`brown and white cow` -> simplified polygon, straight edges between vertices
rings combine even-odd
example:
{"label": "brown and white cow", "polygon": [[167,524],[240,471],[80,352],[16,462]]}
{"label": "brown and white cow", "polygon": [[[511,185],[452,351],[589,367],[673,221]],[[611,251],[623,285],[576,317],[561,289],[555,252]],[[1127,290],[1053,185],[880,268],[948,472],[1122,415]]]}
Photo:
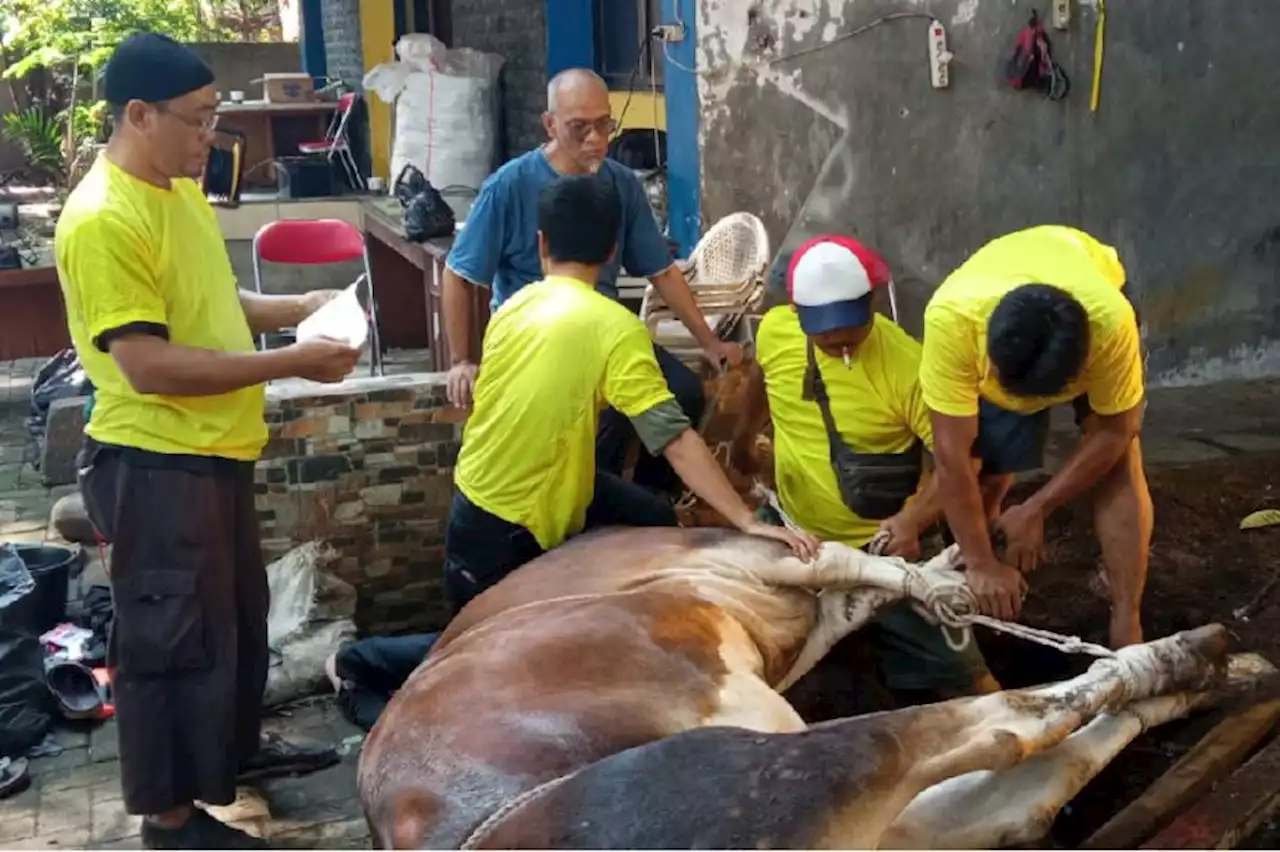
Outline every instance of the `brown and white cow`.
{"label": "brown and white cow", "polygon": [[[917,793],[970,770],[1006,768],[1055,744],[1097,713],[1161,694],[1198,688],[1223,657],[1220,629],[1139,647],[1095,666],[1087,676],[1044,692],[1022,691],[834,723],[809,729],[780,693],[843,636],[907,594],[922,598],[956,581],[949,554],[909,573],[901,563],[828,542],[811,565],[790,556],[783,545],[723,529],[627,529],[585,535],[530,563],[469,604],[446,631],[429,657],[394,697],[365,744],[359,767],[359,790],[375,843],[392,848],[457,848],[463,845],[609,845],[624,835],[574,832],[558,814],[579,805],[598,774],[622,797],[604,820],[612,824],[626,811],[633,822],[672,820],[672,831],[680,832],[679,815],[720,814],[711,821],[729,825],[738,811],[777,820],[794,806],[782,775],[777,789],[730,778],[785,770],[816,781],[798,786],[857,816],[871,807],[876,820],[839,816],[837,828],[769,829],[756,842],[855,845],[881,836]],[[624,844],[696,846],[635,834]],[[691,778],[713,753],[714,784]],[[913,843],[924,829],[906,828],[897,835]],[[689,797],[681,810],[664,789]],[[598,826],[593,799],[585,822]]]}

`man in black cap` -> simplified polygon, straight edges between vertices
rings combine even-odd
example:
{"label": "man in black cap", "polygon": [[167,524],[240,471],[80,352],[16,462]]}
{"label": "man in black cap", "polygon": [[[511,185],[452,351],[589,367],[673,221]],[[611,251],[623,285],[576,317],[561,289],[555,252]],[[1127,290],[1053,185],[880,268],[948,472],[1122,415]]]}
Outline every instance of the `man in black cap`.
{"label": "man in black cap", "polygon": [[72,338],[96,391],[79,465],[82,490],[92,522],[114,544],[110,568],[115,614],[110,645],[125,807],[143,816],[142,841],[147,848],[261,848],[263,842],[217,821],[193,802],[224,806],[234,800],[237,780],[320,768],[339,759],[332,749],[303,749],[278,739],[260,740],[261,703],[268,665],[266,627],[269,599],[254,503],[253,466],[268,436],[264,420],[264,382],[289,377],[338,382],[354,368],[359,352],[340,342],[318,341],[255,352],[254,334],[295,325],[334,295],[330,290],[301,297],[265,297],[238,289],[217,221],[197,182],[209,150],[218,105],[212,71],[195,53],[165,36],[138,33],[120,44],[105,68],[105,91],[115,128],[106,150],[69,197],[58,224],[55,250]]}

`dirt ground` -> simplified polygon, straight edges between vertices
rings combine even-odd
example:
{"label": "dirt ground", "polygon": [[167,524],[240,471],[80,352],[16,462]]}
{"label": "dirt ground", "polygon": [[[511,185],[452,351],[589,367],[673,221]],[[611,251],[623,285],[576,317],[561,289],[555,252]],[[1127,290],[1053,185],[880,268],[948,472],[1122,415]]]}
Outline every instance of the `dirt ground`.
{"label": "dirt ground", "polygon": [[[1258,652],[1280,665],[1280,588],[1259,601],[1247,623],[1233,617],[1233,610],[1251,603],[1280,567],[1280,526],[1245,532],[1238,530],[1239,520],[1256,509],[1280,507],[1280,455],[1250,455],[1152,471],[1149,475],[1157,515],[1148,584],[1143,606],[1144,631],[1149,639],[1216,621],[1230,629],[1237,650]],[[1049,522],[1046,538],[1051,544],[1044,565],[1032,578],[1023,620],[1027,623],[1106,645],[1109,606],[1088,582],[1100,562],[1087,505],[1063,510]],[[1209,713],[1150,731],[1133,743],[1062,812],[1045,844],[1049,848],[1074,848],[1141,792],[1200,738],[1216,720]],[[1072,676],[1088,666],[1088,658],[1068,656],[1037,646],[981,630],[978,637],[992,669],[1006,687],[1026,686]],[[834,697],[826,692],[819,706],[805,707],[804,699],[792,698],[806,717],[824,717],[883,708],[884,694]],[[1247,842],[1247,848],[1280,848],[1280,826],[1273,820]],[[845,648],[829,662],[843,667],[851,655],[865,659],[866,651]],[[832,681],[824,676],[824,690]],[[867,691],[865,680],[857,688]]]}

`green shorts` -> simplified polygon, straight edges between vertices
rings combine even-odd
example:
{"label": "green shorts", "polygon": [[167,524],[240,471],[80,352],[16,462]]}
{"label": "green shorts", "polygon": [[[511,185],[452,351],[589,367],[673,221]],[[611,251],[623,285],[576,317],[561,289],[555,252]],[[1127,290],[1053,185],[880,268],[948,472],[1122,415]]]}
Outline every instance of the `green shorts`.
{"label": "green shorts", "polygon": [[[929,623],[913,609],[910,601],[903,601],[892,607],[870,622],[861,632],[874,649],[887,686],[898,690],[965,689],[987,673],[988,669],[975,640],[971,637],[963,651],[955,651],[948,644],[942,628]],[[756,513],[761,520],[781,526],[781,518],[766,504]]]}

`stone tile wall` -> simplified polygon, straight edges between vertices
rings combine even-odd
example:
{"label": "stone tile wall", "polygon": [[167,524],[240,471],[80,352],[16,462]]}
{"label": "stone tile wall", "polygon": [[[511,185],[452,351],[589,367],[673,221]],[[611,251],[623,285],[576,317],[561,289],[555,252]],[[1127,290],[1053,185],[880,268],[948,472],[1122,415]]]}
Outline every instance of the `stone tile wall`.
{"label": "stone tile wall", "polygon": [[266,558],[271,560],[310,538],[326,538],[342,554],[335,573],[358,589],[357,626],[362,635],[432,629],[443,625],[446,619],[441,590],[444,532],[452,490],[452,470],[459,450],[464,412],[449,407],[445,399],[442,373],[353,379],[336,386],[297,381],[275,385],[268,390],[267,419],[271,437],[256,471],[257,506]]}

